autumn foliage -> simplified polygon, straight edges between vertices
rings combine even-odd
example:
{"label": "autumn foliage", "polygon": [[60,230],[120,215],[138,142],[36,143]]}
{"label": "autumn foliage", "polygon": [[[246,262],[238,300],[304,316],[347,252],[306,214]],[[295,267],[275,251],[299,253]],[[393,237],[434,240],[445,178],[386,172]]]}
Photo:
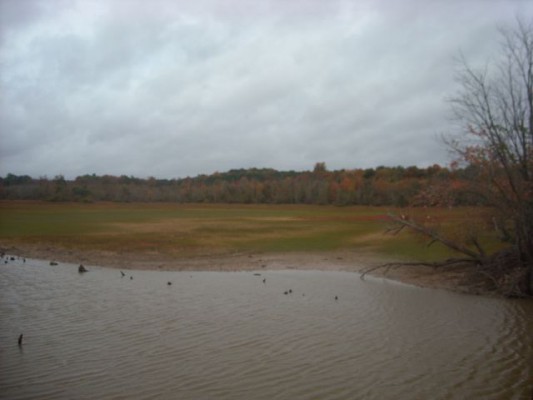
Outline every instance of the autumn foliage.
{"label": "autumn foliage", "polygon": [[[459,169],[453,170],[435,165],[427,168],[409,167],[379,167],[375,169],[360,169],[329,171],[324,163],[318,163],[312,171],[278,171],[271,169],[243,169],[179,179],[143,179],[125,176],[109,176],[84,175],[69,181],[61,176],[50,179],[9,174],[0,180],[0,198],[57,201],[175,202],[182,203],[230,203],[253,204],[296,204],[404,206],[415,203],[437,203],[437,199],[431,199],[432,194],[428,187],[455,187],[462,181],[467,171]],[[478,199],[456,197],[453,201],[454,205],[465,204],[479,204]]]}

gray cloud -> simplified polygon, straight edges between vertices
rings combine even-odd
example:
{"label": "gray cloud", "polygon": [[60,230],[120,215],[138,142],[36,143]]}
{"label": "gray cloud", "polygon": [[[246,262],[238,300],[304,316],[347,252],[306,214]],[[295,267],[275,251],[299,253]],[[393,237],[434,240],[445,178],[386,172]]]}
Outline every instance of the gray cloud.
{"label": "gray cloud", "polygon": [[0,175],[10,172],[35,176],[62,174],[71,177],[87,173],[167,177],[179,177],[243,167],[267,167],[299,170],[312,168],[316,161],[325,161],[330,168],[374,167],[380,165],[425,165],[448,162],[446,150],[436,137],[453,129],[445,99],[455,91],[453,58],[460,50],[476,65],[497,54],[497,27],[513,23],[516,14],[533,15],[533,5],[524,1],[347,1],[312,1],[290,2],[275,0],[262,2],[228,1],[73,1],[4,1],[0,2],[0,83]]}

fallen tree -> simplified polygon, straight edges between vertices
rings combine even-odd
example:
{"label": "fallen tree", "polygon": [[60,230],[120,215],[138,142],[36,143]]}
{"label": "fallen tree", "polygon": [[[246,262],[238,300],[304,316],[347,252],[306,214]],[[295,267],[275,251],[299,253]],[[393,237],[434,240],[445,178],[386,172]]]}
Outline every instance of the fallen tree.
{"label": "fallen tree", "polygon": [[437,228],[416,221],[406,215],[400,215],[388,214],[392,225],[386,232],[393,234],[398,234],[406,228],[420,235],[428,238],[428,247],[438,242],[457,253],[464,256],[436,262],[393,262],[369,267],[363,270],[360,279],[364,279],[367,274],[381,269],[386,276],[390,270],[405,267],[422,266],[437,269],[456,267],[465,267],[465,274],[461,284],[465,287],[469,287],[471,292],[482,293],[493,293],[509,297],[525,297],[530,296],[528,268],[521,261],[519,255],[513,245],[489,254],[482,246],[479,239],[473,235],[468,235],[469,239],[462,243],[448,237]]}

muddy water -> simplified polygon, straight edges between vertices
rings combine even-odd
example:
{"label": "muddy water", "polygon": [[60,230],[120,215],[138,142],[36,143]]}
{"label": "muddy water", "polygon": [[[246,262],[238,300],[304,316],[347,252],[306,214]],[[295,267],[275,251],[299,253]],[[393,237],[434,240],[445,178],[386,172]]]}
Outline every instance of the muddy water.
{"label": "muddy water", "polygon": [[[0,265],[0,399],[11,399],[529,399],[533,388],[533,302],[491,299],[412,287],[379,280],[360,281],[356,274],[338,272],[260,271],[261,277],[249,272],[175,272],[129,271],[123,278],[118,270],[92,267],[88,273],[80,275],[76,266],[64,264],[53,266],[34,260],[16,261]],[[24,333],[22,348],[16,344],[19,333]]]}

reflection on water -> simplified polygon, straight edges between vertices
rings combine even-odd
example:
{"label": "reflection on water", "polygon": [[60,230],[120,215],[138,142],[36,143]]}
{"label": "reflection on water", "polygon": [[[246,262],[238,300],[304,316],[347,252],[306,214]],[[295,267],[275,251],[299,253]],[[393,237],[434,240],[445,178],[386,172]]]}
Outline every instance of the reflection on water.
{"label": "reflection on water", "polygon": [[[261,271],[261,277],[249,272],[176,272],[130,271],[123,278],[118,270],[93,267],[85,274],[78,274],[77,266],[62,264],[55,266],[33,260],[19,260],[0,266],[0,398],[11,399],[416,399],[530,399],[533,370],[533,303],[529,301],[506,301],[417,288],[378,280],[361,281],[356,274],[339,272]],[[24,344],[20,349],[16,341],[20,333],[24,333]]]}

